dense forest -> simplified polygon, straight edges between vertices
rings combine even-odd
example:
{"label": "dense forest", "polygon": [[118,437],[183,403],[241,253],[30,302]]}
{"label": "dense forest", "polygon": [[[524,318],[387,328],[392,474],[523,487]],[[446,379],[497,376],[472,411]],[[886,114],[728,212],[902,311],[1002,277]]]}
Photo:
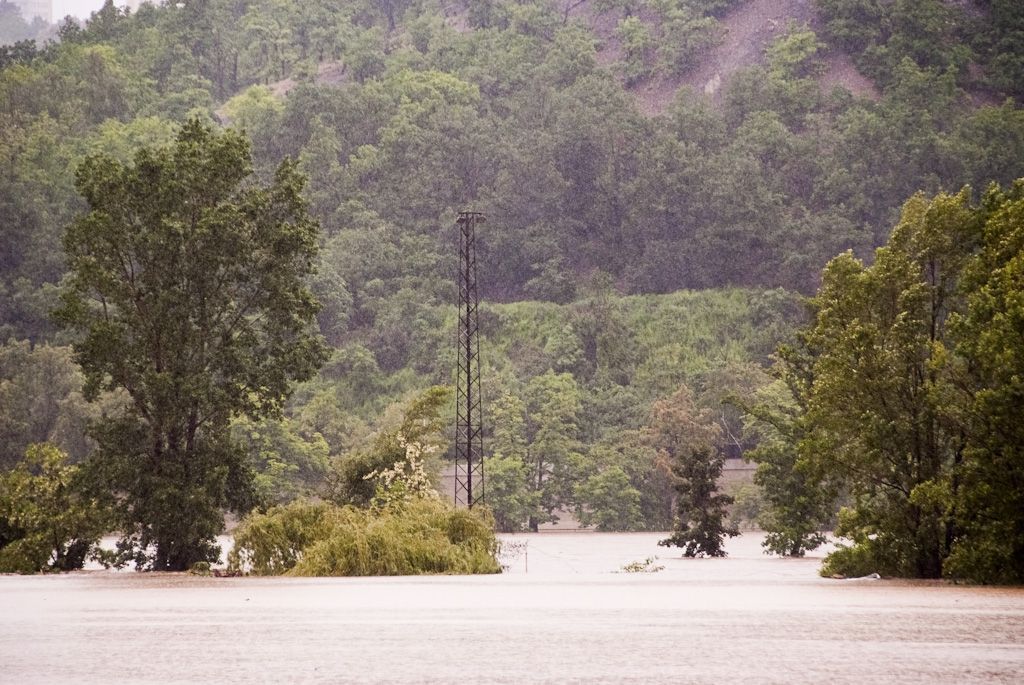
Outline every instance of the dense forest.
{"label": "dense forest", "polygon": [[[309,288],[321,305],[315,319],[328,351],[316,376],[298,384],[279,415],[231,418],[230,431],[255,476],[248,507],[288,502],[304,494],[366,505],[372,496],[363,476],[391,464],[416,425],[423,443],[437,444],[432,469],[443,461],[454,350],[454,217],[468,207],[488,214],[480,236],[488,437],[488,501],[501,530],[525,530],[573,511],[582,523],[607,530],[671,529],[678,476],[657,417],[671,414],[712,426],[714,452],[761,460],[757,487],[738,493],[747,516],[775,532],[774,551],[800,554],[846,505],[840,528],[862,542],[927,500],[936,523],[926,546],[920,526],[899,529],[921,549],[912,559],[886,565],[885,549],[853,561],[903,575],[939,575],[960,530],[974,529],[979,550],[997,544],[979,521],[953,525],[957,488],[916,485],[963,480],[946,465],[982,450],[968,438],[967,404],[934,378],[924,411],[953,436],[927,454],[940,465],[897,484],[901,499],[878,514],[879,485],[837,455],[876,454],[880,448],[840,416],[849,396],[823,397],[808,390],[820,374],[841,374],[842,365],[814,370],[830,358],[829,298],[850,290],[854,270],[884,267],[876,252],[924,199],[963,189],[963,215],[947,224],[978,226],[959,254],[942,309],[962,331],[982,325],[983,268],[970,260],[1003,260],[980,234],[1000,203],[1013,205],[1024,163],[1024,8],[1011,0],[791,0],[477,0],[447,4],[424,0],[330,0],[306,6],[281,0],[187,0],[128,13],[109,2],[85,23],[65,20],[52,33],[0,8],[0,270],[0,465],[12,469],[32,443],[49,441],[85,465],[98,444],[88,425],[125,407],[123,392],[97,392],[79,367],[81,336],[52,314],[73,284],[62,238],[89,205],[81,193],[86,159],[131,164],[138,151],[172,145],[186,125],[237,128],[250,140],[254,183],[276,184],[282,160],[292,159],[320,237]],[[973,371],[986,365],[967,338],[948,339]],[[878,286],[864,286],[863,311],[874,311]],[[963,409],[953,429],[938,405]],[[805,457],[816,448],[834,456],[835,463]],[[903,269],[924,265],[912,249]],[[983,382],[1001,390],[998,368]],[[929,356],[912,373],[935,370]],[[802,510],[788,506],[803,486]],[[994,570],[974,577],[1005,580]]]}

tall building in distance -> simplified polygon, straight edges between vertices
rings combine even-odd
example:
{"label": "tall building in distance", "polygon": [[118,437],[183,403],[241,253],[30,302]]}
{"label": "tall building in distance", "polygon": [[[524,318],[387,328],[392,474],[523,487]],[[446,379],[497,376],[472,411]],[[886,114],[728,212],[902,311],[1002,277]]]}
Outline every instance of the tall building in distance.
{"label": "tall building in distance", "polygon": [[13,4],[19,7],[22,17],[26,22],[31,23],[34,18],[38,17],[51,24],[53,23],[53,19],[52,0],[13,0]]}

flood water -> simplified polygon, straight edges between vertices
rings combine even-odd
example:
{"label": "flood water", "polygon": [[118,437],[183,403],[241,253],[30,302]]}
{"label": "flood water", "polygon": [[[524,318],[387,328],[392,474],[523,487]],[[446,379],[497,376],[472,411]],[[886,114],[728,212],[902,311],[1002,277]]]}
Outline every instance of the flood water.
{"label": "flood water", "polygon": [[[657,548],[655,534],[545,534],[513,538],[527,543],[525,551],[501,576],[306,579],[202,578],[173,574],[91,572],[45,577],[0,576],[0,681],[5,683],[368,682],[480,683],[565,682],[706,683],[1024,683],[1024,588],[997,589],[877,580],[825,580],[816,575],[821,555],[796,561],[762,556],[759,535],[747,535],[729,542],[727,559],[685,560],[673,549]],[[622,565],[655,556],[664,569],[656,573],[618,573]]]}

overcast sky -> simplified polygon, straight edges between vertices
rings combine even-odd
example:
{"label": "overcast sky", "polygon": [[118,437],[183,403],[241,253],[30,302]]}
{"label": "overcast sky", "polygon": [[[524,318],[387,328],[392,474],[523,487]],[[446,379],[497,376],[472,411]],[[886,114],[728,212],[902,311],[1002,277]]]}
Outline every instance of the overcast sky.
{"label": "overcast sky", "polygon": [[[75,16],[81,18],[87,18],[94,11],[100,8],[103,4],[104,0],[53,0],[53,16],[55,23],[67,15]],[[116,0],[115,0],[115,4],[121,4]]]}

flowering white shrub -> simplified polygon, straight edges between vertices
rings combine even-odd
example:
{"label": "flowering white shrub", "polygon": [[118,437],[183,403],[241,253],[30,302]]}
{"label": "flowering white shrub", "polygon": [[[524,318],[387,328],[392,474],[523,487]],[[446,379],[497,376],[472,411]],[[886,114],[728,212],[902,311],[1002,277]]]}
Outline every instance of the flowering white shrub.
{"label": "flowering white shrub", "polygon": [[425,446],[418,442],[407,442],[403,436],[399,435],[399,442],[405,449],[405,459],[395,462],[392,468],[373,471],[365,476],[364,480],[377,480],[372,506],[378,508],[401,506],[413,499],[437,499],[441,497],[434,487],[424,465],[425,457],[437,450],[437,446]]}

